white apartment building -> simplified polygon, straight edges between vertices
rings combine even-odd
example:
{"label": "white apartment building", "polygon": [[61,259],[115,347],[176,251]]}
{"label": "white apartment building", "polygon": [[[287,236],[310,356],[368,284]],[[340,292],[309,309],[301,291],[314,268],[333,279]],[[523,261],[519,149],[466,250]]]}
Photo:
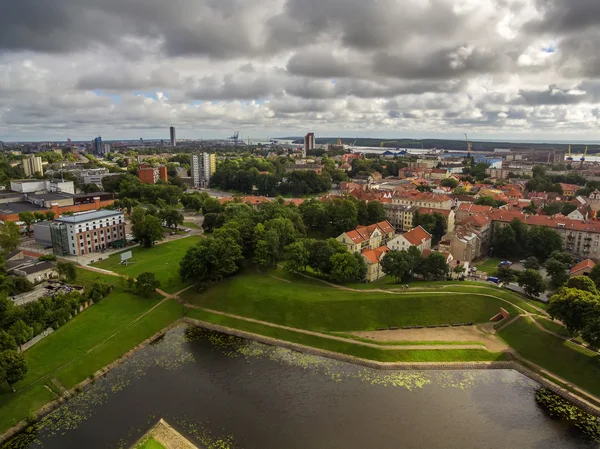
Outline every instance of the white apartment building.
{"label": "white apartment building", "polygon": [[193,187],[209,187],[210,179],[216,170],[216,158],[215,154],[201,153],[200,155],[191,155],[191,160],[190,169]]}
{"label": "white apartment building", "polygon": [[104,250],[116,242],[126,240],[124,212],[102,210],[74,215],[58,218],[51,224],[50,228],[54,253],[58,255],[83,255]]}

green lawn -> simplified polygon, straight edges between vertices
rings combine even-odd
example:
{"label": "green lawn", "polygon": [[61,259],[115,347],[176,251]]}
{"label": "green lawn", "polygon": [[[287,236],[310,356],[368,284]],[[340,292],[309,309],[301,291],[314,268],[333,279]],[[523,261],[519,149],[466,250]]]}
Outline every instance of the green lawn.
{"label": "green lawn", "polygon": [[155,438],[150,437],[135,448],[136,449],[164,449],[166,448],[154,439]]}
{"label": "green lawn", "polygon": [[484,361],[505,360],[504,354],[490,352],[484,349],[467,349],[419,350],[387,350],[362,346],[325,338],[267,326],[211,313],[196,309],[189,310],[188,317],[254,333],[313,347],[346,354],[361,358],[384,362],[443,362],[466,361]]}
{"label": "green lawn", "polygon": [[196,223],[192,222],[184,222],[183,225],[184,228],[195,229],[202,229]]}
{"label": "green lawn", "polygon": [[474,341],[437,341],[433,340],[413,341],[383,341],[360,337],[355,335],[336,332],[330,332],[330,334],[362,342],[379,345],[380,346],[413,346],[436,345],[442,346],[469,345],[483,345],[483,343]]}
{"label": "green lawn", "polygon": [[492,258],[488,258],[483,261],[475,263],[474,266],[476,266],[479,272],[486,272],[490,276],[495,276],[497,272],[499,263],[504,259]]}
{"label": "green lawn", "polygon": [[94,267],[105,269],[129,276],[135,277],[144,272],[153,272],[161,283],[161,289],[169,293],[175,293],[185,288],[188,284],[182,282],[179,276],[179,263],[188,248],[196,244],[201,238],[197,236],[191,236],[170,242],[158,245],[152,248],[137,247],[132,250],[133,256],[131,260],[133,263],[126,266],[120,264],[120,254],[111,255],[109,258],[93,264]]}
{"label": "green lawn", "polygon": [[600,395],[600,356],[540,330],[531,320],[521,318],[499,332],[499,336],[520,353],[523,357],[590,392],[596,395]]}
{"label": "green lawn", "polygon": [[[35,345],[24,353],[29,366],[26,378],[14,385],[18,392],[0,394],[0,432],[13,425],[54,398],[51,392],[45,387],[55,377],[67,388],[71,388],[102,367],[108,364],[135,346],[162,329],[183,315],[183,308],[173,300],[167,301],[135,323],[134,321],[146,313],[161,300],[159,294],[152,298],[141,298],[124,292],[118,285],[110,295],[75,317],[65,325]],[[118,278],[78,269],[78,280],[85,284],[97,279],[102,279],[108,282],[121,282]]]}
{"label": "green lawn", "polygon": [[565,326],[562,325],[550,320],[551,319],[538,318],[537,321],[539,323],[546,329],[557,334],[567,338],[571,337]]}
{"label": "green lawn", "polygon": [[487,322],[503,307],[514,315],[518,312],[513,306],[498,299],[475,292],[453,292],[449,294],[439,294],[434,290],[401,294],[345,291],[314,281],[307,283],[288,282],[248,270],[213,286],[201,293],[190,290],[183,295],[187,301],[208,308],[297,328],[324,331],[372,330],[379,327],[439,324],[449,324],[461,322]]}

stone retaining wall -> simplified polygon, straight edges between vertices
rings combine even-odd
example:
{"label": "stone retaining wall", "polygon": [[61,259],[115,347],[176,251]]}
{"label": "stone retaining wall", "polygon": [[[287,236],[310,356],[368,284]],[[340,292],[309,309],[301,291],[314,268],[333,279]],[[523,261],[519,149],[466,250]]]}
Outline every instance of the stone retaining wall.
{"label": "stone retaining wall", "polygon": [[54,332],[54,330],[51,326],[36,336],[19,347],[19,352],[23,352],[25,351],[47,336]]}

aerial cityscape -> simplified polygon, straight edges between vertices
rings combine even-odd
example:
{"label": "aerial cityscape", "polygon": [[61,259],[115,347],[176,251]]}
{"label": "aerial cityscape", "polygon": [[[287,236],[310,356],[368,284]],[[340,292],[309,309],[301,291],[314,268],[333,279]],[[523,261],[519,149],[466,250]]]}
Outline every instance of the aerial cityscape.
{"label": "aerial cityscape", "polygon": [[597,43],[600,9],[593,2],[516,0],[503,2],[456,0],[354,2],[337,0],[117,2],[77,0],[71,2],[13,3],[0,18],[0,449],[94,449],[433,448],[591,448],[600,445],[600,152]]}

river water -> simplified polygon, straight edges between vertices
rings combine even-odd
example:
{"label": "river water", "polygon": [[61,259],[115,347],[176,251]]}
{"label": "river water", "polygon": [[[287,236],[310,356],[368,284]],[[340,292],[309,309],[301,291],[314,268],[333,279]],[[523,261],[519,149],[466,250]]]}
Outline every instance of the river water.
{"label": "river water", "polygon": [[181,326],[170,331],[160,340],[146,347],[41,421],[35,442],[26,447],[54,449],[84,448],[88,449],[129,448],[161,417],[194,442],[210,449],[323,448],[340,449],[392,448],[531,449],[561,449],[597,447],[578,434],[544,415],[534,402],[535,382],[512,370],[466,371],[379,371],[255,343],[224,335]]}

